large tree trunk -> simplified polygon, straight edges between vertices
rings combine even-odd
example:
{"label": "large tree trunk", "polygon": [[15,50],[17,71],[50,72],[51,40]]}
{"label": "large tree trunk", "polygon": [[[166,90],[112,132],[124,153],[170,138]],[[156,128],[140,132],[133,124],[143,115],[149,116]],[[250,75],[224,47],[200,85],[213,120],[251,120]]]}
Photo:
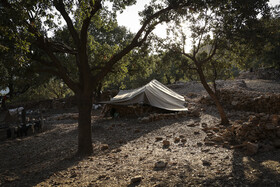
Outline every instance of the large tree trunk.
{"label": "large tree trunk", "polygon": [[88,93],[84,94],[85,93],[77,95],[78,103],[79,118],[78,119],[78,154],[84,155],[88,155],[92,153],[93,153],[92,140],[92,136],[91,119],[92,99],[92,93]]}
{"label": "large tree trunk", "polygon": [[207,83],[207,82],[204,75],[203,71],[199,65],[197,65],[197,71],[199,75],[201,82],[203,86],[213,100],[217,108],[220,115],[221,120],[221,124],[225,125],[229,124],[229,121],[223,108],[217,96],[209,86]]}

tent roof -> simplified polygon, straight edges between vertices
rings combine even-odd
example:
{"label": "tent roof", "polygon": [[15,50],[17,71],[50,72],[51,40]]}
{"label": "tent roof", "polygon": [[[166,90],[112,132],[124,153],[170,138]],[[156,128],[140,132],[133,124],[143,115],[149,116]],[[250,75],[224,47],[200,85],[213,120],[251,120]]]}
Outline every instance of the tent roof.
{"label": "tent roof", "polygon": [[152,106],[168,110],[175,111],[184,111],[189,110],[184,106],[185,102],[185,101],[184,97],[173,91],[154,79],[150,82],[144,86],[133,90],[123,90],[119,91],[119,93],[109,101],[107,102],[102,102],[105,103],[117,105],[141,104],[148,104]]}

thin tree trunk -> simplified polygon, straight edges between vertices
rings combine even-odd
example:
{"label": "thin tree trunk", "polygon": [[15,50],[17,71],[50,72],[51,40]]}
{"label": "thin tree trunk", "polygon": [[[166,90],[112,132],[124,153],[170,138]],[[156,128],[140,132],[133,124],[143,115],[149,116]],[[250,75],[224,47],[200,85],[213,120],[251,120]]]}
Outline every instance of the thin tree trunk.
{"label": "thin tree trunk", "polygon": [[11,99],[12,98],[14,97],[14,87],[13,83],[10,82],[8,86],[9,90],[9,93],[8,93]]}
{"label": "thin tree trunk", "polygon": [[215,104],[217,108],[220,115],[221,120],[221,124],[225,125],[229,124],[229,122],[225,112],[217,96],[216,95],[209,86],[210,85],[208,85],[202,70],[200,66],[198,64],[197,66],[197,71],[199,75],[201,82],[203,86],[210,96],[214,101]]}
{"label": "thin tree trunk", "polygon": [[100,82],[97,87],[94,98],[97,99],[93,101],[97,103],[101,100],[100,99],[101,95],[102,83]]}
{"label": "thin tree trunk", "polygon": [[92,141],[92,137],[91,118],[92,98],[92,94],[90,93],[86,93],[88,94],[83,94],[77,95],[78,103],[79,116],[78,119],[78,154],[84,155],[88,155],[92,153],[93,153]]}
{"label": "thin tree trunk", "polygon": [[171,81],[169,76],[167,75],[165,75],[165,76],[167,80],[167,84],[171,84]]}

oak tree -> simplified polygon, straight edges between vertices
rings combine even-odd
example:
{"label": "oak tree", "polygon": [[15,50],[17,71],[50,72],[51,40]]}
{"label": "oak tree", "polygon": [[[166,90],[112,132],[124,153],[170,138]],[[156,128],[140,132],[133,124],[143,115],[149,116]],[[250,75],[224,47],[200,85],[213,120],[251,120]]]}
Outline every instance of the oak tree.
{"label": "oak tree", "polygon": [[[103,50],[96,42],[93,35],[93,41],[90,37],[89,33],[90,26],[94,24],[96,28],[106,25],[115,20],[116,12],[121,11],[127,6],[134,4],[135,0],[120,1],[114,0],[87,0],[83,1],[69,0],[54,0],[50,1],[42,0],[33,0],[25,1],[17,0],[13,1],[9,0],[2,0],[0,4],[0,16],[6,20],[1,23],[1,30],[7,35],[15,40],[18,47],[22,48],[26,56],[41,65],[39,71],[48,72],[62,79],[74,93],[77,99],[79,115],[78,122],[78,153],[83,154],[90,154],[93,152],[91,136],[91,112],[93,92],[112,69],[120,60],[134,49],[142,45],[157,24],[172,19],[171,14],[173,10],[184,7],[191,6],[197,2],[189,1],[162,1],[156,5],[146,6],[145,10],[141,14],[143,18],[141,23],[141,27],[131,40],[131,41],[120,46],[105,58],[103,58],[102,63],[90,63],[89,44],[91,41],[98,52]],[[52,36],[52,33],[60,32],[61,28],[61,21],[65,22],[69,36],[67,43]],[[111,2],[111,7],[106,4]],[[94,56],[93,59],[99,59]]]}

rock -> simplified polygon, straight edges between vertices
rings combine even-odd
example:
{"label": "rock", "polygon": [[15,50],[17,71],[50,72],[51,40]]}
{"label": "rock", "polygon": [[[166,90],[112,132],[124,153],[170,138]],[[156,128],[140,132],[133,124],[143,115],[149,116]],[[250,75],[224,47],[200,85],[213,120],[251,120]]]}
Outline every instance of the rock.
{"label": "rock", "polygon": [[253,155],[257,153],[258,151],[259,145],[256,143],[246,142],[245,144],[247,152],[249,155]]}
{"label": "rock", "polygon": [[207,140],[203,143],[207,146],[212,146],[216,144],[212,141],[209,141]]}
{"label": "rock", "polygon": [[167,163],[162,161],[159,161],[155,163],[154,169],[164,169],[167,165]]}
{"label": "rock", "polygon": [[173,162],[172,165],[175,166],[179,163],[176,162]]}
{"label": "rock", "polygon": [[76,173],[72,173],[70,177],[70,178],[74,178],[78,176],[77,175]]}
{"label": "rock", "polygon": [[100,175],[99,174],[98,179],[102,179],[108,177],[105,175]]}
{"label": "rock", "polygon": [[210,151],[210,149],[202,149],[201,152],[205,152],[206,153]]}
{"label": "rock", "polygon": [[117,153],[123,151],[119,148],[118,148],[114,150],[113,149],[112,153]]}
{"label": "rock", "polygon": [[176,137],[174,139],[174,143],[178,143],[180,140],[180,138]]}
{"label": "rock", "polygon": [[197,125],[193,123],[189,124],[186,126],[191,127],[195,127]]}
{"label": "rock", "polygon": [[100,148],[102,151],[109,149],[109,148],[108,144],[102,144]]}
{"label": "rock", "polygon": [[199,147],[201,147],[203,144],[204,143],[198,142],[197,145]]}
{"label": "rock", "polygon": [[196,176],[200,177],[204,177],[206,176],[202,173],[200,173]]}
{"label": "rock", "polygon": [[213,137],[212,136],[211,140],[217,142],[222,142],[223,141],[223,137],[217,135]]}
{"label": "rock", "polygon": [[203,160],[202,161],[203,166],[210,166],[211,164],[209,161]]}
{"label": "rock", "polygon": [[217,133],[217,131],[218,133],[220,129],[217,127],[213,127],[212,130]]}
{"label": "rock", "polygon": [[183,138],[183,139],[180,140],[182,141],[180,142],[185,143],[187,140]]}
{"label": "rock", "polygon": [[156,137],[156,139],[155,137],[156,141],[160,141],[164,139],[161,137]]}
{"label": "rock", "polygon": [[141,119],[140,120],[141,123],[145,123],[150,122],[150,118],[148,117],[144,117]]}
{"label": "rock", "polygon": [[163,142],[163,146],[167,147],[170,146],[170,142],[168,140],[164,140]]}
{"label": "rock", "polygon": [[136,177],[131,178],[131,183],[137,183],[141,182],[142,178],[142,176],[140,175],[138,176],[134,176]]}
{"label": "rock", "polygon": [[202,123],[201,125],[204,129],[205,127],[206,129],[207,125],[206,123]]}
{"label": "rock", "polygon": [[232,100],[231,105],[235,106],[240,102],[236,101],[233,101]]}
{"label": "rock", "polygon": [[207,132],[207,134],[206,132],[207,136],[213,136],[214,135],[213,132]]}
{"label": "rock", "polygon": [[249,122],[256,123],[259,121],[257,117],[253,115],[250,115],[249,118]]}

